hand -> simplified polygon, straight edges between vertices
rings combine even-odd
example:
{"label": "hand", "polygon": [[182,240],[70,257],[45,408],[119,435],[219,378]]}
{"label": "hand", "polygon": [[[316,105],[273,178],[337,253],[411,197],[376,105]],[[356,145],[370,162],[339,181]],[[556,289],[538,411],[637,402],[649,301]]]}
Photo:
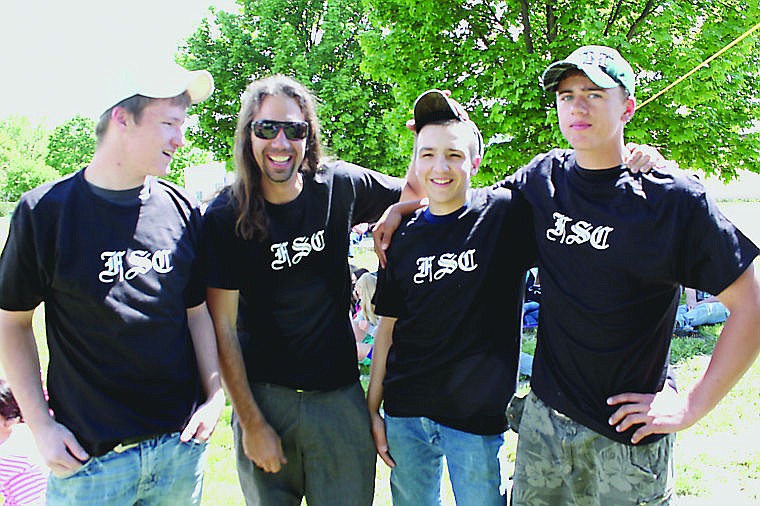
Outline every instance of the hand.
{"label": "hand", "polygon": [[276,473],[280,471],[282,466],[288,463],[282,448],[281,439],[266,421],[263,421],[248,429],[241,425],[243,447],[245,455],[264,471],[270,473]]}
{"label": "hand", "polygon": [[381,459],[391,468],[395,467],[396,463],[392,458],[388,450],[388,446],[383,418],[376,412],[371,415],[371,429],[377,452]]}
{"label": "hand", "polygon": [[678,164],[674,161],[665,159],[656,148],[648,145],[639,145],[635,143],[627,143],[626,148],[630,153],[624,160],[624,162],[632,173],[640,172],[647,173],[653,168],[662,169],[678,169]]}
{"label": "hand", "polygon": [[641,425],[634,433],[631,439],[632,444],[636,444],[649,435],[657,433],[665,434],[679,431],[689,427],[698,420],[690,415],[686,398],[680,395],[667,385],[662,391],[655,394],[627,393],[620,394],[610,397],[607,401],[607,405],[621,405],[609,419],[609,424],[616,427],[617,432],[623,432],[635,425]]}
{"label": "hand", "polygon": [[394,204],[386,210],[374,226],[372,230],[373,238],[374,250],[379,260],[379,266],[385,268],[387,260],[385,252],[388,248],[390,244],[392,235],[400,225],[403,217],[401,213],[396,208]]}
{"label": "hand", "polygon": [[213,432],[218,422],[225,404],[225,397],[223,392],[220,388],[204,403],[197,409],[180,435],[180,440],[186,442],[191,439],[195,439],[199,441],[207,441]]}
{"label": "hand", "polygon": [[51,422],[38,430],[34,434],[40,452],[46,464],[54,475],[61,477],[72,474],[84,464],[90,457],[70,430],[63,425],[51,420]]}

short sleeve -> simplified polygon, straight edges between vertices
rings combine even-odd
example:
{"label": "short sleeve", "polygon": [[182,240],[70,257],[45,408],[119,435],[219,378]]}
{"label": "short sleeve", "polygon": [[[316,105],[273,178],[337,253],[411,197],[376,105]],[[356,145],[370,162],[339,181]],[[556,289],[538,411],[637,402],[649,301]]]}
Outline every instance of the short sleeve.
{"label": "short sleeve", "polygon": [[376,171],[363,168],[359,166],[342,162],[339,170],[345,173],[350,178],[355,189],[356,198],[352,224],[376,221],[388,207],[399,200],[404,183],[403,179],[386,175]]}
{"label": "short sleeve", "polygon": [[685,246],[682,263],[678,275],[683,285],[706,291],[717,295],[734,282],[749,266],[758,255],[758,247],[739,230],[720,210],[716,202],[703,191],[692,197],[693,204],[690,216],[682,231],[685,236],[683,242]]}
{"label": "short sleeve", "polygon": [[242,245],[236,239],[234,227],[234,214],[228,193],[223,193],[216,198],[208,208],[203,217],[201,248],[207,286],[214,288],[233,290],[240,289],[240,269],[244,265],[242,255]]}
{"label": "short sleeve", "polygon": [[399,317],[403,311],[402,304],[403,298],[398,286],[394,281],[392,276],[393,272],[393,268],[390,262],[385,268],[380,268],[378,272],[378,278],[376,290],[373,300],[375,307],[375,313],[380,316],[395,317]]}
{"label": "short sleeve", "polygon": [[190,218],[188,225],[192,230],[191,237],[195,238],[193,246],[196,252],[194,260],[192,263],[190,275],[187,286],[184,292],[185,303],[186,307],[191,308],[197,306],[205,301],[205,289],[206,285],[204,273],[204,263],[203,259],[204,255],[201,238],[202,226],[202,218],[198,207],[192,207]]}
{"label": "short sleeve", "polygon": [[40,255],[38,254],[31,208],[26,200],[22,198],[15,210],[11,221],[8,238],[0,258],[0,308],[10,311],[25,311],[33,309],[42,301],[45,290],[43,270],[39,264]]}

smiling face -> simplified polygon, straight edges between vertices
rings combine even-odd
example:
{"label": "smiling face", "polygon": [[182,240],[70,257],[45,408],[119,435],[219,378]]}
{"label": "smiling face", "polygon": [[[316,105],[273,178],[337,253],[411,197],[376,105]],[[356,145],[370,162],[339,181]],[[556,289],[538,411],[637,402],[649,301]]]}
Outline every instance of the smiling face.
{"label": "smiling face", "polygon": [[627,97],[622,87],[610,88],[602,88],[592,82],[586,75],[579,71],[569,71],[561,80],[557,89],[557,108],[560,130],[576,152],[579,164],[585,168],[594,169],[608,168],[622,163],[622,155],[624,147],[623,134],[625,123],[632,117],[635,107],[635,101],[631,98]]}
{"label": "smiling face", "polygon": [[[264,139],[257,137],[251,128],[251,140],[253,155],[256,162],[262,173],[261,183],[265,196],[274,192],[280,194],[298,189],[298,169],[303,161],[306,147],[306,139],[288,139],[283,130],[279,130],[273,139]],[[306,119],[297,101],[290,97],[279,95],[273,95],[264,98],[259,109],[253,118],[253,121],[265,120],[287,122],[302,122]]]}
{"label": "smiling face", "polygon": [[148,175],[157,176],[166,176],[169,171],[169,165],[177,149],[184,145],[184,137],[183,128],[186,117],[186,106],[174,104],[170,99],[156,99],[146,106],[137,122],[133,115],[121,109],[120,113],[125,115],[125,153],[131,163],[125,164],[133,171],[136,178],[141,179]]}
{"label": "smiling face", "polygon": [[428,124],[418,133],[415,160],[415,171],[429,199],[429,209],[433,214],[444,215],[455,211],[464,205],[471,176],[475,175],[481,159],[472,153],[478,149],[473,145],[478,141],[471,126],[462,122],[450,122],[445,124]]}

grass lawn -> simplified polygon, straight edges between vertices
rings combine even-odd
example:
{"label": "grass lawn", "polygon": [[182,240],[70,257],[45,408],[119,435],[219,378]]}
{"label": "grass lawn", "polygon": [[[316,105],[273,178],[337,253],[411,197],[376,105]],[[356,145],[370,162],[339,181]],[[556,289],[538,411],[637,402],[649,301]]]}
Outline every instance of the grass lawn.
{"label": "grass lawn", "polygon": [[[746,375],[710,414],[693,427],[680,433],[677,440],[676,457],[676,506],[697,506],[719,503],[733,506],[760,505],[760,444],[756,443],[760,428],[760,398],[757,387],[760,383],[760,361],[756,361]],[[209,461],[204,485],[203,506],[240,506],[244,504],[237,480],[231,432],[229,424],[230,410],[228,405],[218,427],[211,440]],[[672,360],[676,368],[680,387],[685,388],[694,382],[707,365],[720,325],[703,328],[704,338],[674,338]],[[724,210],[756,243],[760,243],[760,224],[757,220],[760,202],[745,203],[728,203]],[[375,506],[390,506],[389,469],[378,459],[376,483]],[[35,327],[43,370],[47,365],[47,347],[39,337],[45,335],[41,308],[35,316]],[[377,262],[368,250],[362,248],[351,262],[374,270]],[[508,462],[513,462],[517,435],[508,432],[506,450]],[[443,505],[455,504],[447,478],[444,478]],[[535,346],[535,333],[527,333],[524,340],[524,350],[531,352]],[[7,234],[7,219],[0,219],[0,245]]]}

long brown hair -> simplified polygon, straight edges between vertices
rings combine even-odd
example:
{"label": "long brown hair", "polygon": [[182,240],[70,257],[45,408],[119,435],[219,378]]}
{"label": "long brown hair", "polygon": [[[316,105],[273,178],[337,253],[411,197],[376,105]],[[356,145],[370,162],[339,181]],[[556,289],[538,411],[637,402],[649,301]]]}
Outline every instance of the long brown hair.
{"label": "long brown hair", "polygon": [[237,235],[242,238],[263,241],[267,235],[268,221],[265,210],[265,203],[261,189],[261,170],[253,155],[251,136],[251,124],[264,99],[270,96],[282,96],[294,99],[299,105],[309,127],[304,160],[299,170],[306,174],[313,174],[318,168],[321,156],[320,127],[316,113],[315,100],[310,91],[293,79],[282,75],[275,75],[270,77],[252,82],[246,90],[238,119],[235,137],[234,154],[237,176],[232,186],[232,202],[237,214],[235,229]]}

